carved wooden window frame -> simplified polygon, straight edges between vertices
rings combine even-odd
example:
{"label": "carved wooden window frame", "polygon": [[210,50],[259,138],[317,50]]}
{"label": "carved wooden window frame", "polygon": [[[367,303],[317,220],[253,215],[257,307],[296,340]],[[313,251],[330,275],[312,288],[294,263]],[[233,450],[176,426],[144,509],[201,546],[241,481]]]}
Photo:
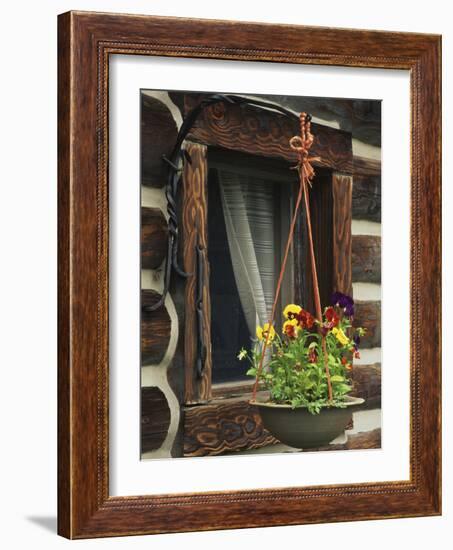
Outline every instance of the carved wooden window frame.
{"label": "carved wooden window frame", "polygon": [[[250,154],[258,158],[283,160],[295,166],[297,157],[289,146],[289,139],[298,133],[298,123],[279,113],[267,111],[254,106],[232,105],[225,103],[216,103],[203,110],[187,136],[185,147],[191,162],[184,162],[182,182],[181,223],[183,258],[186,272],[193,273],[197,270],[195,249],[198,235],[205,255],[208,239],[206,223],[207,217],[208,147],[221,148],[226,151]],[[313,131],[316,137],[313,147],[313,156],[320,158],[313,164],[319,169],[329,169],[330,181],[325,191],[320,192],[316,185],[312,197],[312,212],[315,241],[319,241],[321,245],[317,248],[319,265],[330,265],[331,277],[328,287],[351,295],[352,289],[351,248],[352,174],[353,170],[352,137],[348,132],[313,123]],[[203,263],[204,271],[203,313],[206,341],[208,345],[206,364],[201,377],[197,374],[196,361],[197,339],[196,314],[196,277],[189,277],[186,285],[185,296],[185,380],[184,405],[207,403],[214,397],[227,397],[228,393],[235,399],[249,390],[250,384],[244,383],[231,384],[230,388],[212,387],[212,360],[210,350],[210,313],[209,266],[206,256]],[[311,301],[311,280],[310,270],[305,270],[306,274],[304,301],[307,308],[314,310]],[[322,223],[325,205],[330,209],[332,235],[327,235]],[[185,109],[186,113],[195,106],[200,99],[191,94],[185,96]],[[308,258],[298,258],[303,269],[308,263]],[[339,266],[338,271],[333,271],[333,265]],[[324,286],[321,278],[321,293]]]}

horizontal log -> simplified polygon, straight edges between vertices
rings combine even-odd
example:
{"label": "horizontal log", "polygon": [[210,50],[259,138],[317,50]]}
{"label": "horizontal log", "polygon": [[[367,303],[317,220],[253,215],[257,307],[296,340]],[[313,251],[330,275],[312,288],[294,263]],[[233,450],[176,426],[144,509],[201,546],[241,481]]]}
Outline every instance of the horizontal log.
{"label": "horizontal log", "polygon": [[167,180],[168,168],[162,159],[163,155],[169,157],[175,144],[178,131],[177,126],[172,114],[165,104],[159,100],[142,93],[141,130],[141,180],[143,185],[160,188],[164,186]]}
{"label": "horizontal log", "polygon": [[[181,277],[171,277],[169,293],[176,311],[176,317],[175,322],[179,336],[177,340],[174,354],[170,359],[166,371],[166,375],[168,383],[180,405],[184,402],[185,376],[184,342],[185,312],[185,293],[186,279]],[[171,450],[171,457],[183,457],[183,439],[184,417],[181,405],[180,407],[179,423],[172,428],[172,435],[174,434],[173,444]]]}
{"label": "horizontal log", "polygon": [[231,382],[225,382],[213,384],[211,392],[213,398],[239,397],[252,392],[255,381],[251,379],[248,380]]}
{"label": "horizontal log", "polygon": [[168,228],[166,220],[161,210],[157,208],[141,207],[141,269],[157,269],[163,262],[167,252],[168,236]]}
{"label": "horizontal log", "polygon": [[352,202],[352,215],[353,219],[362,220],[366,220],[376,222],[381,222],[381,177],[374,175],[354,175],[353,181]]}
{"label": "horizontal log", "polygon": [[351,395],[355,397],[360,397],[366,400],[364,404],[367,408],[371,402],[374,406],[379,407],[381,399],[381,363],[376,363],[374,364],[366,365],[354,364],[352,371],[352,384],[353,388]]}
{"label": "horizontal log", "polygon": [[[142,311],[141,320],[141,365],[147,365],[152,364],[156,365],[160,363],[166,352],[170,340],[171,326],[171,320],[165,305],[157,310],[152,312],[148,312]],[[141,301],[142,307],[155,304],[160,299],[160,295],[156,292],[152,290],[141,290]]]}
{"label": "horizontal log", "polygon": [[377,159],[368,158],[359,156],[353,156],[353,173],[355,178],[357,175],[366,176],[381,176],[381,161]]}
{"label": "horizontal log", "polygon": [[141,392],[141,453],[148,452],[160,448],[167,435],[170,424],[171,416],[171,412],[166,398],[163,392],[157,387],[142,387]]}
{"label": "horizontal log", "polygon": [[304,111],[309,113],[314,117],[333,123],[332,125],[338,125],[341,129],[352,133],[355,138],[369,145],[380,147],[381,143],[381,105],[380,101],[372,100],[354,100],[342,98],[331,98],[288,96],[273,95],[271,96],[263,96],[263,99],[273,101],[296,112]]}
{"label": "horizontal log", "polygon": [[[297,155],[289,146],[289,140],[295,135],[300,135],[300,129],[298,119],[290,119],[282,114],[256,107],[241,105],[231,105],[223,103],[216,103],[204,109],[188,134],[189,139],[208,145],[268,157],[282,158],[292,163],[297,163]],[[352,154],[352,141],[350,133],[326,126],[312,123],[312,131],[315,138],[311,151],[313,157],[320,157],[312,164],[335,170],[344,174],[352,174],[353,169]],[[196,106],[205,95],[187,94],[185,108],[186,114]]]}
{"label": "horizontal log", "polygon": [[361,339],[360,348],[367,348],[380,347],[381,343],[381,301],[356,301],[355,306],[354,327],[362,327],[366,329],[366,334]]}
{"label": "horizontal log", "polygon": [[381,428],[377,428],[367,432],[360,432],[356,434],[348,435],[347,441],[344,445],[345,450],[366,449],[374,449],[381,448]]}
{"label": "horizontal log", "polygon": [[279,442],[262,426],[261,418],[258,411],[248,403],[251,393],[240,398],[220,399],[214,400],[208,404],[186,407],[184,411],[184,456],[196,456],[219,455],[227,452],[258,448],[274,444]]}
{"label": "horizontal log", "polygon": [[377,449],[381,448],[381,428],[377,428],[366,432],[360,432],[356,434],[351,434],[347,436],[347,441],[342,444],[332,444],[318,448],[309,450],[310,452],[317,451],[328,451],[349,450],[372,449]]}
{"label": "horizontal log", "polygon": [[358,282],[381,283],[381,236],[357,235],[352,235],[352,278],[353,282]]}
{"label": "horizontal log", "polygon": [[[261,95],[263,100],[277,103],[296,112],[308,112],[314,117],[337,124],[340,122],[340,128],[353,134],[355,138],[368,144],[380,147],[381,143],[381,105],[379,101],[371,100],[367,101],[363,100],[358,101],[347,99],[291,96],[279,95]],[[180,92],[169,92],[169,96],[182,113],[184,113],[184,95]]]}

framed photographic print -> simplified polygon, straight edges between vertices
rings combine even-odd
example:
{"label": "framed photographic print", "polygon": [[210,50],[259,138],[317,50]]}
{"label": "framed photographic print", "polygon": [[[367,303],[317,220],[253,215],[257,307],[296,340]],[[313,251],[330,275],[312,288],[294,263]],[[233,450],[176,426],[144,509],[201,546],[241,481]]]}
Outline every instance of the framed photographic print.
{"label": "framed photographic print", "polygon": [[77,538],[433,515],[440,514],[440,303],[440,37],[432,35],[76,12],[59,16],[59,534]]}

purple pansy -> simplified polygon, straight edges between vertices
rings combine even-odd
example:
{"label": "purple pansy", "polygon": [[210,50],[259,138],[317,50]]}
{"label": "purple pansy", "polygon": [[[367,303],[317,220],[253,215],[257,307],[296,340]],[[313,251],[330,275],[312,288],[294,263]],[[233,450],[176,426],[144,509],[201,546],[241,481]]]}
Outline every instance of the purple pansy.
{"label": "purple pansy", "polygon": [[340,292],[333,292],[331,300],[332,305],[337,306],[343,308],[346,316],[351,317],[354,315],[354,301],[351,297]]}
{"label": "purple pansy", "polygon": [[354,347],[355,351],[358,351],[360,343],[360,337],[357,333],[357,335],[354,335],[353,339]]}

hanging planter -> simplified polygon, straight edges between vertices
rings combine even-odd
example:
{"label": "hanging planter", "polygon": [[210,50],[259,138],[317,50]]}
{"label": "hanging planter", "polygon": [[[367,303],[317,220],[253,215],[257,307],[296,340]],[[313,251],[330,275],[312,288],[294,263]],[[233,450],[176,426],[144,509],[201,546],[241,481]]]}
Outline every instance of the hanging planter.
{"label": "hanging planter", "polygon": [[365,399],[349,397],[343,401],[343,408],[331,407],[325,407],[317,414],[311,414],[306,406],[302,406],[294,408],[290,405],[255,401],[254,403],[258,408],[264,427],[282,443],[300,449],[307,449],[324,446],[332,441],[344,432],[352,417],[353,408],[363,403]]}
{"label": "hanging planter", "polygon": [[[320,321],[296,304],[287,305],[283,312],[285,318],[280,335],[268,322],[262,327],[257,327],[257,342],[252,352],[242,349],[239,354],[240,359],[249,359],[251,366],[247,374],[253,376],[270,395],[267,401],[256,400],[256,394],[250,403],[257,406],[265,428],[284,444],[303,449],[326,445],[342,433],[350,421],[353,409],[365,401],[360,398],[355,398],[348,395],[352,388],[349,379],[353,358],[358,358],[360,338],[364,333],[364,329],[352,327],[354,303],[351,297],[335,292],[330,306],[326,307]],[[262,364],[263,350],[267,341],[266,364]]]}
{"label": "hanging planter", "polygon": [[[350,296],[339,292],[334,293],[331,304],[322,312],[313,242],[308,194],[314,174],[309,153],[314,138],[311,132],[311,117],[301,112],[300,119],[301,135],[290,139],[290,147],[298,153],[299,191],[292,219],[269,322],[257,328],[258,341],[252,352],[242,349],[238,354],[239,359],[248,358],[252,365],[248,372],[255,380],[251,404],[258,407],[264,426],[280,441],[296,448],[311,448],[328,444],[344,431],[351,418],[353,407],[361,404],[365,401],[348,395],[352,388],[349,382],[349,375],[354,357],[358,358],[360,338],[365,332],[363,328],[353,328],[354,302]],[[279,295],[287,260],[302,199],[304,198],[316,317],[297,304],[289,304],[283,311],[284,320],[281,335],[275,330],[274,322]],[[257,401],[256,396],[259,382],[270,393],[269,401]]]}

